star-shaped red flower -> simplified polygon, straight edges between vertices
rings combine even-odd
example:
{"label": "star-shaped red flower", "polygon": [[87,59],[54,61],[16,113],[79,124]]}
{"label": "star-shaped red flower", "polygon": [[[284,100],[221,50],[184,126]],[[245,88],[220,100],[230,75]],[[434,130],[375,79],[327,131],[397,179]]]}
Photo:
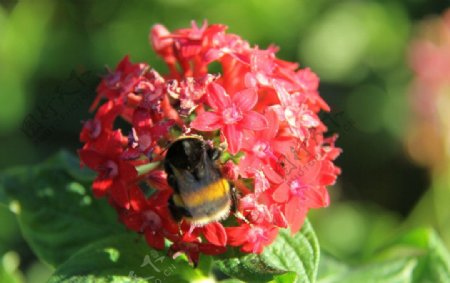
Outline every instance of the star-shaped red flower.
{"label": "star-shaped red flower", "polygon": [[197,130],[204,131],[213,131],[221,128],[226,139],[230,153],[235,154],[240,150],[242,142],[243,132],[245,129],[254,131],[266,129],[267,125],[267,119],[261,114],[251,110],[256,105],[258,98],[257,93],[252,89],[245,89],[236,93],[231,97],[222,86],[216,83],[211,83],[207,90],[207,101],[212,110],[206,112],[200,113],[196,119],[191,123],[191,127]]}

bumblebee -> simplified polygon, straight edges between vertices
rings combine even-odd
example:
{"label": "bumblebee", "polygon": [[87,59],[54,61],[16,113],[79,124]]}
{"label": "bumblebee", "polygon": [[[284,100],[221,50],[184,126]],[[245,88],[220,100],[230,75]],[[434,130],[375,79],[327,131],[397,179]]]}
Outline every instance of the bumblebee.
{"label": "bumblebee", "polygon": [[223,220],[232,212],[236,212],[237,197],[234,189],[227,180],[223,177],[216,163],[221,153],[221,151],[208,145],[200,136],[186,136],[178,139],[169,145],[164,162],[164,168],[167,175],[168,184],[173,188],[174,192],[172,196],[169,200],[169,209],[175,221],[180,223],[183,219],[195,226],[203,226],[211,222]]}

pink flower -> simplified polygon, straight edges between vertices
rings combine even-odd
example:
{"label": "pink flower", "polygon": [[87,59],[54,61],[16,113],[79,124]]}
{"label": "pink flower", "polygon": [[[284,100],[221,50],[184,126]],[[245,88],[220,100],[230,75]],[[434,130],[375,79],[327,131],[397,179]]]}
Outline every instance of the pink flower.
{"label": "pink flower", "polygon": [[259,113],[251,110],[257,102],[258,98],[256,92],[252,89],[246,89],[236,93],[231,98],[222,86],[216,83],[211,83],[208,88],[207,102],[213,111],[200,113],[196,119],[191,123],[191,127],[197,130],[204,131],[210,131],[222,129],[228,145],[230,153],[235,154],[240,150],[242,142],[243,133],[244,129],[256,131],[265,129],[267,126],[267,121],[265,117]]}
{"label": "pink flower", "polygon": [[311,208],[319,208],[329,206],[329,196],[326,187],[334,182],[337,172],[327,159],[328,155],[313,154],[309,154],[305,156],[304,152],[293,151],[289,157],[295,169],[287,174],[286,180],[275,188],[272,195],[273,199],[284,207],[283,211],[291,229],[291,233],[296,233],[301,227],[307,212]]}
{"label": "pink flower", "polygon": [[281,121],[286,121],[290,128],[294,136],[303,141],[309,137],[309,129],[317,127],[320,125],[320,121],[317,115],[305,104],[306,100],[306,97],[300,93],[290,94],[282,84],[274,80],[274,87],[276,90],[281,104],[273,107],[276,111]]}
{"label": "pink flower", "polygon": [[[292,137],[285,137],[277,135],[279,127],[279,121],[275,111],[269,110],[264,114],[268,122],[268,127],[262,131],[252,132],[247,132],[243,140],[242,148],[246,155],[240,160],[240,165],[241,172],[248,173],[253,173],[257,170],[261,170],[264,174],[271,182],[278,183],[283,181],[282,176],[274,169],[279,159],[279,154],[282,154],[287,151],[293,140]],[[250,176],[247,174],[243,174],[244,177]]]}
{"label": "pink flower", "polygon": [[289,224],[292,234],[296,233],[301,227],[306,217],[306,214],[309,208],[316,208],[328,206],[329,200],[328,194],[324,187],[320,186],[314,186],[302,183],[300,177],[291,179],[287,182],[282,184],[278,187],[273,195],[274,200],[281,203],[284,203],[284,214]]}

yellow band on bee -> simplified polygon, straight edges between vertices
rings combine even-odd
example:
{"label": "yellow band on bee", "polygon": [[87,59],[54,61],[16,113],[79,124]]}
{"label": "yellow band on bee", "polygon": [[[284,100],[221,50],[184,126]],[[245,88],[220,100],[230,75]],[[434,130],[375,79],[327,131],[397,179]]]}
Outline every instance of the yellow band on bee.
{"label": "yellow band on bee", "polygon": [[186,206],[191,207],[199,206],[205,203],[217,200],[229,195],[229,183],[224,179],[222,178],[208,186],[205,187],[199,191],[187,193],[182,195],[182,200]]}
{"label": "yellow band on bee", "polygon": [[205,216],[195,217],[185,217],[185,219],[195,226],[202,226],[215,221],[220,221],[224,219],[229,215],[230,211],[230,203],[226,203],[223,207],[219,208],[218,209],[214,214]]}
{"label": "yellow band on bee", "polygon": [[185,206],[183,201],[180,196],[181,195],[179,195],[175,193],[172,198],[174,202],[175,205],[179,207],[183,207]]}

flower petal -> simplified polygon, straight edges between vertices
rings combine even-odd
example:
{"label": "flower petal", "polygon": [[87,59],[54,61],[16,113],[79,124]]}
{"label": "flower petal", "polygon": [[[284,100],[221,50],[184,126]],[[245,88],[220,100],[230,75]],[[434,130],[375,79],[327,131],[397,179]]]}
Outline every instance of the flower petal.
{"label": "flower petal", "polygon": [[203,55],[203,59],[204,63],[208,63],[208,64],[214,61],[219,59],[225,54],[222,50],[213,48],[213,49],[208,50],[204,56]]}
{"label": "flower petal", "polygon": [[269,164],[263,164],[261,165],[265,176],[272,182],[276,184],[278,184],[282,182],[283,181],[283,177],[278,174]]}
{"label": "flower petal", "polygon": [[231,99],[230,97],[222,86],[216,83],[211,83],[208,87],[207,89],[208,93],[207,98],[208,104],[215,110],[219,110],[227,108],[231,103]]}
{"label": "flower petal", "polygon": [[135,186],[133,186],[129,188],[130,205],[132,209],[136,211],[140,211],[144,209],[146,205],[146,198],[145,196],[139,187]]}
{"label": "flower petal", "polygon": [[285,209],[285,214],[286,218],[290,225],[290,229],[292,235],[299,231],[304,222],[304,221],[306,217],[306,211],[308,211],[304,208],[300,208],[299,205],[299,201],[298,197],[294,197],[286,204]]}
{"label": "flower petal", "polygon": [[306,197],[305,204],[310,208],[316,208],[327,207],[329,204],[329,196],[328,192],[324,186],[320,186],[317,188],[309,188],[306,192]]}
{"label": "flower petal", "polygon": [[291,97],[290,95],[283,85],[279,81],[275,80],[274,80],[273,84],[277,94],[282,106],[288,106],[291,99]]}
{"label": "flower petal", "polygon": [[145,230],[145,238],[148,244],[149,245],[154,248],[158,250],[163,250],[164,248],[164,240],[163,236],[148,228],[148,229]]}
{"label": "flower petal", "polygon": [[287,228],[288,226],[288,222],[284,214],[280,209],[280,208],[275,205],[272,205],[271,208],[271,212],[273,216],[273,224],[281,228]]}
{"label": "flower petal", "polygon": [[266,138],[268,140],[272,140],[276,135],[278,131],[279,127],[279,123],[278,116],[274,110],[270,110],[270,109],[265,112],[265,116],[267,120],[268,124],[267,130],[266,128],[263,133],[265,139]]}
{"label": "flower petal", "polygon": [[206,239],[212,244],[219,246],[225,246],[227,242],[227,235],[225,230],[223,226],[218,222],[213,222],[208,224],[203,227],[203,233]]}
{"label": "flower petal", "polygon": [[244,119],[240,121],[240,124],[243,128],[248,129],[254,130],[256,131],[265,129],[268,127],[268,123],[265,117],[261,114],[254,111],[249,111],[244,114]]}
{"label": "flower petal", "polygon": [[232,246],[239,246],[243,244],[247,241],[247,239],[246,235],[248,235],[249,228],[248,224],[243,224],[243,225],[235,227],[227,227],[225,228],[227,233],[228,239],[228,243]]}
{"label": "flower petal", "polygon": [[218,246],[206,243],[204,244],[199,244],[198,248],[200,251],[201,252],[208,255],[216,255],[224,253],[227,249],[226,247]]}
{"label": "flower petal", "polygon": [[157,24],[152,27],[149,40],[150,40],[152,45],[156,52],[161,52],[172,47],[173,43],[173,39],[170,36],[170,32],[163,25]]}
{"label": "flower petal", "polygon": [[282,183],[273,193],[272,196],[275,201],[280,203],[284,203],[288,200],[290,193],[288,185],[286,183]]}
{"label": "flower petal", "polygon": [[224,135],[226,139],[228,144],[228,148],[231,154],[235,154],[239,151],[241,147],[242,137],[242,132],[234,125],[226,125],[224,128]]}
{"label": "flower petal", "polygon": [[126,182],[129,183],[130,181],[134,181],[138,174],[136,169],[130,162],[126,161],[120,161],[119,166],[119,176],[121,180]]}
{"label": "flower petal", "polygon": [[148,174],[147,181],[149,185],[153,188],[157,190],[171,190],[171,187],[168,185],[167,180],[167,176],[164,170],[154,170],[149,173]]}
{"label": "flower petal", "polygon": [[105,157],[96,151],[94,150],[87,149],[83,149],[78,151],[78,154],[80,158],[81,162],[93,170],[97,170],[98,167],[105,162]]}
{"label": "flower petal", "polygon": [[232,99],[235,104],[243,111],[248,111],[252,109],[256,104],[258,100],[258,96],[255,90],[250,88],[246,89],[238,92],[233,95]]}
{"label": "flower petal", "polygon": [[264,246],[260,243],[262,242],[247,242],[241,247],[241,251],[247,253],[259,254],[263,252]]}
{"label": "flower petal", "polygon": [[199,114],[195,120],[191,122],[190,127],[201,131],[211,131],[219,129],[222,125],[221,123],[222,121],[221,116],[218,115],[214,112],[204,112],[200,114]]}
{"label": "flower petal", "polygon": [[128,209],[130,208],[130,199],[127,187],[122,184],[119,183],[121,182],[115,182],[111,187],[111,189],[110,196],[115,203],[121,207]]}
{"label": "flower petal", "polygon": [[136,213],[132,211],[128,210],[123,210],[119,215],[120,220],[124,223],[127,228],[137,232],[141,232],[142,231],[143,223],[142,217],[140,213]]}
{"label": "flower petal", "polygon": [[243,149],[247,149],[248,151],[252,151],[253,148],[258,141],[256,138],[255,133],[250,131],[247,131],[243,137],[242,143],[242,147]]}
{"label": "flower petal", "polygon": [[291,137],[277,137],[276,139],[272,141],[271,146],[271,147],[274,151],[282,154],[285,155],[291,159],[293,159],[289,156],[292,154],[292,149],[295,149],[298,144],[298,140],[296,140]]}
{"label": "flower petal", "polygon": [[105,195],[112,185],[113,184],[113,180],[110,178],[101,178],[97,177],[94,181],[92,185],[94,197],[101,197]]}

